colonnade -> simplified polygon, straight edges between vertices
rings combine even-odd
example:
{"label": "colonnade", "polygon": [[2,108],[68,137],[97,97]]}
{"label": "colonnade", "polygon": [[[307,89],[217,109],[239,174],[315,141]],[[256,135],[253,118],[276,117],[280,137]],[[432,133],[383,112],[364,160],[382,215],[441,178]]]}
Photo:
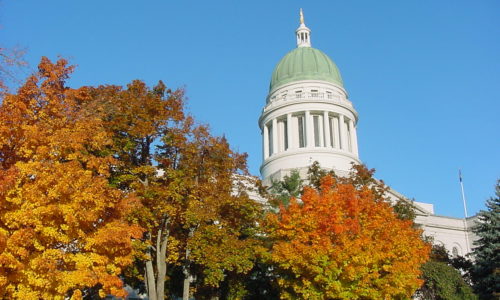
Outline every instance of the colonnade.
{"label": "colonnade", "polygon": [[334,149],[338,151],[344,151],[352,153],[356,157],[358,157],[358,148],[355,121],[348,117],[342,114],[326,111],[319,112],[306,110],[306,111],[290,113],[275,118],[265,123],[262,129],[264,160],[276,154],[287,151],[302,148],[321,148]]}

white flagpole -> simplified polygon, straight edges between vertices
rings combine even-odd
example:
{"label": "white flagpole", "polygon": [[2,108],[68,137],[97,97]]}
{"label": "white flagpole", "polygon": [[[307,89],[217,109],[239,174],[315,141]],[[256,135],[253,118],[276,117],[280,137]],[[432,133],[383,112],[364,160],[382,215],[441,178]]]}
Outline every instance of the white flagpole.
{"label": "white flagpole", "polygon": [[468,254],[470,250],[469,243],[468,235],[467,220],[468,216],[466,204],[466,200],[464,190],[462,176],[461,170],[459,168],[459,178],[461,189],[461,193],[463,202],[465,219],[464,220],[464,225],[466,244],[466,250]]}

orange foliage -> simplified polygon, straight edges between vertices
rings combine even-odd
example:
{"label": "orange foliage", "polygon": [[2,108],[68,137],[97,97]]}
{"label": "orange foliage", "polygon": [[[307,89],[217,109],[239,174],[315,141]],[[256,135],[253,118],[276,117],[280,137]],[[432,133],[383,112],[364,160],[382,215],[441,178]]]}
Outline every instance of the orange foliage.
{"label": "orange foliage", "polygon": [[135,198],[110,186],[108,180],[111,168],[119,163],[105,151],[111,144],[111,139],[103,123],[85,108],[90,99],[88,88],[72,89],[65,87],[65,82],[72,70],[62,58],[54,64],[44,57],[40,63],[38,73],[30,77],[15,95],[7,95],[0,108],[0,297],[23,299],[62,299],[67,296],[80,300],[84,288],[101,287],[100,295],[110,293],[120,296],[125,295],[119,275],[122,269],[132,262],[131,238],[142,236],[141,228],[127,223],[124,218],[128,211],[137,205]]}
{"label": "orange foliage", "polygon": [[361,187],[348,183],[338,183],[329,175],[322,179],[319,191],[306,187],[301,200],[292,199],[288,207],[281,206],[278,214],[270,214],[267,219],[269,236],[274,242],[270,258],[282,272],[278,283],[282,289],[281,296],[285,299],[293,299],[297,296],[306,299],[408,299],[422,283],[419,277],[421,264],[428,259],[430,248],[420,237],[421,231],[413,228],[411,221],[404,221],[397,218],[389,204],[378,196],[367,186]]}

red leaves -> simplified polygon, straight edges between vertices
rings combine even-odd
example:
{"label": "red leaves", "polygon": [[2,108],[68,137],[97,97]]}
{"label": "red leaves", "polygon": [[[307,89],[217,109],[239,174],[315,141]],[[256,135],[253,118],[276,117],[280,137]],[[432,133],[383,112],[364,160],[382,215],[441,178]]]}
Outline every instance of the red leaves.
{"label": "red leaves", "polygon": [[271,215],[267,218],[269,235],[275,242],[272,248],[272,261],[281,269],[295,274],[296,278],[283,279],[278,282],[283,290],[283,298],[293,298],[295,294],[305,298],[315,297],[322,298],[355,298],[365,295],[375,298],[386,298],[409,297],[420,284],[419,275],[420,265],[427,260],[429,248],[420,238],[420,231],[413,229],[409,222],[399,220],[394,214],[391,207],[378,197],[377,191],[373,192],[370,186],[363,187],[359,182],[364,181],[369,182],[364,171],[355,185],[347,183],[338,183],[328,175],[321,180],[320,191],[305,187],[301,202],[293,199],[288,207],[282,206],[278,215]]}

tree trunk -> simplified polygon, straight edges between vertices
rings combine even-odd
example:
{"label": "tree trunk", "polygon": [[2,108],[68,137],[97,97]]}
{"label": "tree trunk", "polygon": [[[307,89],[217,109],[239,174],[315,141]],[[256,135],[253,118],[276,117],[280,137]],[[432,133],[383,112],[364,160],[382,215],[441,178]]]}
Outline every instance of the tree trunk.
{"label": "tree trunk", "polygon": [[156,294],[157,296],[156,289],[154,271],[153,267],[152,256],[151,257],[148,261],[146,261],[145,283],[147,288],[148,296],[149,300],[157,300]]}
{"label": "tree trunk", "polygon": [[149,259],[146,262],[145,278],[144,280],[149,300],[161,300],[165,299],[165,280],[167,268],[166,259],[166,252],[168,243],[169,233],[168,227],[170,218],[166,217],[163,221],[161,226],[158,230],[156,241],[156,247],[150,246],[148,250]]}
{"label": "tree trunk", "polygon": [[166,272],[166,252],[169,234],[168,226],[169,222],[169,218],[165,218],[157,236],[156,249],[156,260],[157,268],[158,272],[157,273],[156,290],[157,300],[163,300],[165,297],[164,293]]}
{"label": "tree trunk", "polygon": [[[165,280],[167,267],[166,264],[166,252],[168,243],[169,233],[170,233],[168,227],[170,219],[168,216],[165,216],[162,221],[157,233],[156,242],[155,256],[153,255],[152,246],[150,246],[148,250],[149,258],[146,262],[145,279],[145,284],[149,300],[164,300],[165,298],[164,292],[165,288]],[[149,184],[147,176],[144,180],[138,179],[147,188]],[[156,281],[155,278],[155,270],[153,264],[154,256],[156,259]],[[149,232],[149,239],[151,242],[151,236]],[[149,150],[149,142],[147,145]]]}
{"label": "tree trunk", "polygon": [[191,237],[193,236],[195,229],[196,228],[191,228],[188,235],[188,239],[186,242],[185,258],[183,266],[184,281],[183,284],[183,300],[189,300],[189,296],[190,282],[192,277],[190,271],[190,250],[188,246],[188,242]]}
{"label": "tree trunk", "polygon": [[184,281],[183,282],[183,300],[189,300],[189,296],[190,282],[191,276],[189,268],[189,248],[186,247],[186,251],[185,253],[186,259],[183,266]]}

